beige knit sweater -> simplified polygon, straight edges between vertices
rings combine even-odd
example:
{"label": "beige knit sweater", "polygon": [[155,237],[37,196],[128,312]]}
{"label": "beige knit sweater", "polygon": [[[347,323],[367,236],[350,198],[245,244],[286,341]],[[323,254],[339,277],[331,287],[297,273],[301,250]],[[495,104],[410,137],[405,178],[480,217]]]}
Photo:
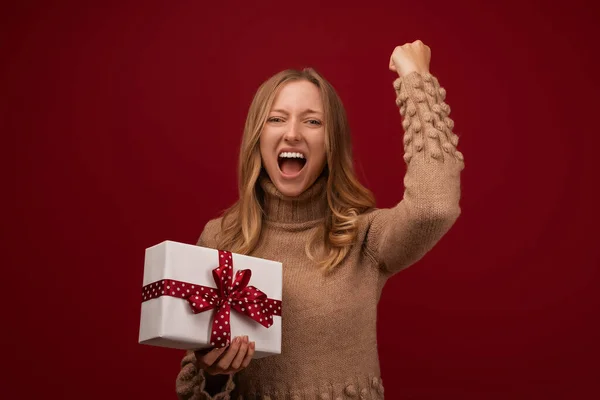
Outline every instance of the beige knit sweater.
{"label": "beige knit sweater", "polygon": [[[265,191],[265,222],[258,247],[250,255],[283,262],[283,299],[285,311],[282,321],[282,354],[252,361],[248,368],[234,375],[219,392],[211,397],[205,390],[205,379],[214,379],[197,370],[193,352],[188,352],[182,361],[182,368],[176,380],[176,391],[180,399],[296,399],[300,400],[383,399],[383,385],[380,375],[376,336],[377,305],[385,282],[395,273],[417,262],[434,246],[451,227],[460,214],[460,173],[464,166],[463,155],[455,149],[459,138],[452,132],[453,122],[448,117],[450,110],[444,101],[445,93],[434,76],[414,73],[394,81],[398,105],[403,116],[405,162],[407,167],[403,200],[393,208],[372,210],[361,215],[357,243],[344,261],[331,275],[325,276],[305,255],[305,244],[322,222],[327,205],[324,177],[319,178],[312,187],[296,198],[285,198],[267,178],[260,182]],[[215,237],[220,231],[220,218],[207,224],[197,244],[215,249]]]}

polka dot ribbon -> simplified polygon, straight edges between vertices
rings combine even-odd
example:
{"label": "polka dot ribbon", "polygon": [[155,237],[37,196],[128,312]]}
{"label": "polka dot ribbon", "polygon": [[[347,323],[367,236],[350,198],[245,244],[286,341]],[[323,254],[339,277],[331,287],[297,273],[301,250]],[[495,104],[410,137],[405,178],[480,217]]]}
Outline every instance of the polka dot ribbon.
{"label": "polka dot ribbon", "polygon": [[265,293],[252,286],[247,286],[251,277],[251,270],[239,270],[233,277],[233,264],[231,252],[219,251],[219,266],[212,271],[216,286],[215,288],[169,279],[160,280],[144,286],[142,290],[142,303],[162,296],[170,296],[184,299],[188,301],[194,314],[216,309],[212,325],[210,344],[215,347],[223,347],[230,344],[230,313],[231,309],[246,315],[268,329],[273,323],[273,316],[281,316],[282,301],[268,298]]}

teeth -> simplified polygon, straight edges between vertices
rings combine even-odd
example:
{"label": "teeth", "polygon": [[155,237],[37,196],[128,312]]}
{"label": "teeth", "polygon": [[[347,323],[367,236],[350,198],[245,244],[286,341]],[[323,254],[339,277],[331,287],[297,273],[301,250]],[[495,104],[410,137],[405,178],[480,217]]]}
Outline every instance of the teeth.
{"label": "teeth", "polygon": [[295,152],[283,152],[278,156],[281,158],[298,158],[303,159],[305,158],[303,154]]}

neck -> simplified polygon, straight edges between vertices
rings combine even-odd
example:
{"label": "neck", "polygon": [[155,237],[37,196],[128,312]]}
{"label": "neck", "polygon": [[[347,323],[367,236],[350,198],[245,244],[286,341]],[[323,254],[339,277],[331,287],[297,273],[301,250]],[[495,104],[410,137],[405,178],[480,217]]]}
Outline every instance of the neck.
{"label": "neck", "polygon": [[264,208],[266,221],[292,223],[300,223],[313,221],[325,218],[327,207],[327,191],[326,189],[327,177],[322,175],[308,188],[298,196],[294,197],[289,197],[282,194],[267,176],[260,178],[260,185],[264,192]]}

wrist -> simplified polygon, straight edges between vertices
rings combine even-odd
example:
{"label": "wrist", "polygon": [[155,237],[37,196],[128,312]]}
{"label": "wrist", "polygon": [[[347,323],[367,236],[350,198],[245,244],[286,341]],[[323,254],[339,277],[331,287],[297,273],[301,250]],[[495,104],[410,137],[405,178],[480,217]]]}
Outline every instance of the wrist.
{"label": "wrist", "polygon": [[216,394],[224,391],[228,381],[230,374],[217,374],[215,375],[205,374],[205,391],[214,396]]}
{"label": "wrist", "polygon": [[422,76],[430,72],[426,69],[412,68],[405,71],[402,71],[398,73],[399,77],[405,77],[409,75],[414,72],[416,72]]}

